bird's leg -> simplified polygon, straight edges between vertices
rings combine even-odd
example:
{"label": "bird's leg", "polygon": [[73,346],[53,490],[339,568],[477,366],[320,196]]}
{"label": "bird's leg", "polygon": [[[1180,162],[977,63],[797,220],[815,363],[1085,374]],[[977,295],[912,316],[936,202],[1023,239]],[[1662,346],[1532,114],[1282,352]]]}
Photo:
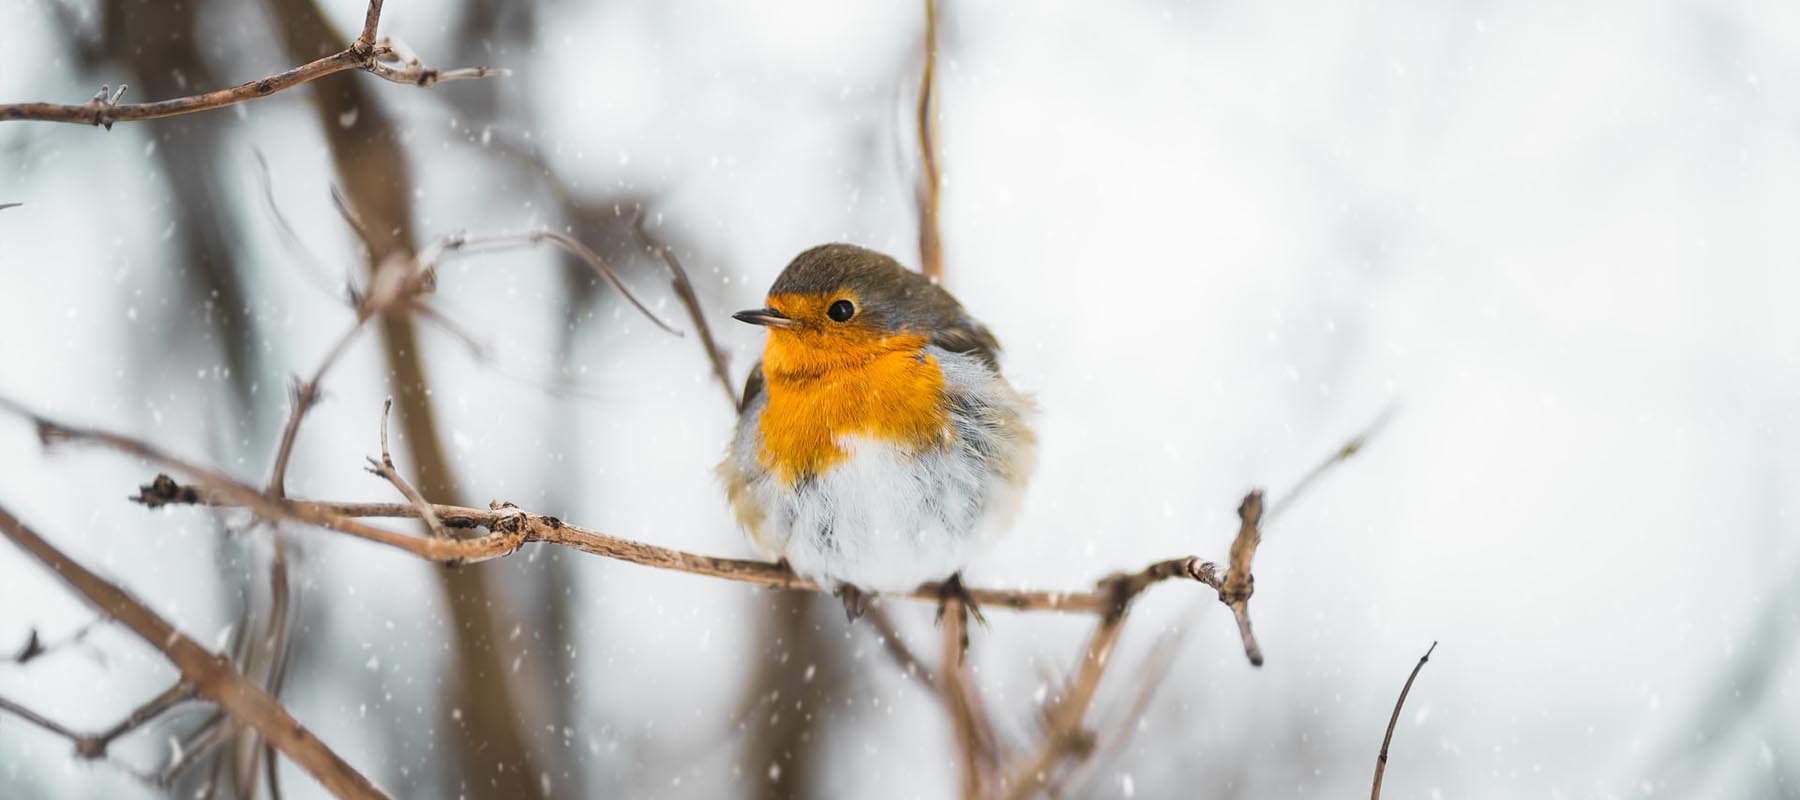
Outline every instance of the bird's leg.
{"label": "bird's leg", "polygon": [[839,585],[834,593],[842,602],[849,622],[853,623],[865,613],[870,602],[871,595],[851,584],[845,583]]}
{"label": "bird's leg", "polygon": [[941,583],[939,588],[940,600],[935,620],[940,624],[949,604],[952,599],[959,601],[964,617],[966,632],[968,617],[972,616],[975,621],[986,627],[987,623],[983,614],[964,585],[959,571]]}

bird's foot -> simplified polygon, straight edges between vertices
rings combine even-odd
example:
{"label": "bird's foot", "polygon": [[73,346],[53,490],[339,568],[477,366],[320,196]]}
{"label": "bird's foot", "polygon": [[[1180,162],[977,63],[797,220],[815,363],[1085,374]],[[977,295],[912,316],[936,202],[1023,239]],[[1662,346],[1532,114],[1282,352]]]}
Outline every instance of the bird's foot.
{"label": "bird's foot", "polygon": [[980,608],[962,582],[960,571],[939,584],[939,604],[936,616],[936,622],[941,623],[951,600],[956,600],[961,604],[965,617],[972,616],[975,621],[986,627],[987,622]]}
{"label": "bird's foot", "polygon": [[862,590],[855,586],[847,584],[840,584],[834,593],[843,603],[848,622],[853,623],[866,612],[873,595]]}
{"label": "bird's foot", "polygon": [[986,627],[988,622],[964,585],[959,571],[939,585],[939,604],[935,620],[940,625],[952,601],[957,604],[962,623],[960,641],[961,655],[966,653],[969,643],[970,618]]}

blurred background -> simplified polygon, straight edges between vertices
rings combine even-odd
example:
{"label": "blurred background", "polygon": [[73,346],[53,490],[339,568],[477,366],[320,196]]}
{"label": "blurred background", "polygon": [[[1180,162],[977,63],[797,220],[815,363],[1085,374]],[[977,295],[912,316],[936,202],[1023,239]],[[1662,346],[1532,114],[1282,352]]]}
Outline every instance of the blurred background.
{"label": "blurred background", "polygon": [[[1040,468],[1013,534],[966,574],[972,585],[1081,589],[1105,574],[1188,553],[1223,559],[1245,489],[1279,496],[1392,403],[1392,424],[1267,528],[1252,608],[1269,662],[1246,664],[1228,614],[1203,586],[1159,585],[1138,603],[1090,720],[1126,721],[1153,647],[1177,640],[1174,662],[1124,745],[1099,754],[1067,788],[1070,796],[1344,797],[1366,792],[1392,701],[1419,654],[1441,640],[1399,720],[1386,797],[1800,797],[1800,158],[1800,6],[1784,2],[1372,3],[944,2],[935,93],[946,286],[1001,336],[1008,375],[1042,404]],[[749,556],[711,474],[734,419],[666,273],[631,221],[680,258],[741,382],[761,333],[731,322],[802,248],[842,239],[918,263],[914,116],[925,27],[922,3],[388,2],[381,26],[436,67],[505,66],[512,77],[415,89],[352,72],[225,111],[104,128],[0,123],[0,204],[0,284],[0,395],[55,417],[132,433],[258,484],[266,480],[295,373],[308,374],[353,318],[342,287],[367,282],[364,247],[333,206],[334,187],[358,210],[378,249],[411,249],[454,234],[562,230],[600,252],[683,338],[659,332],[574,260],[546,249],[447,261],[430,304],[473,342],[417,317],[391,317],[350,349],[302,431],[287,486],[299,498],[398,500],[368,473],[383,398],[396,396],[395,457],[434,501],[508,501],[618,536],[711,554]],[[322,739],[384,787],[404,797],[940,797],[956,790],[944,711],[826,597],[785,594],[536,546],[500,561],[454,571],[327,531],[252,525],[244,513],[145,509],[123,500],[156,470],[108,451],[41,447],[26,420],[0,414],[0,503],[204,642],[224,649],[277,612],[270,576],[276,535],[284,540],[291,632],[279,696]],[[359,0],[11,1],[0,4],[0,101],[82,102],[101,84],[130,83],[127,101],[168,98],[251,80],[342,48],[361,26]],[[0,694],[82,731],[101,730],[174,680],[173,668],[126,631],[105,624],[35,660],[0,664]],[[1040,704],[1072,666],[1093,618],[991,610],[968,655],[1003,744],[1021,749],[1036,736]],[[163,793],[15,718],[0,715],[0,797],[133,797]],[[22,551],[0,545],[0,652],[74,636],[96,615]],[[149,773],[206,745],[207,711],[193,707],[115,744],[111,755]],[[186,796],[267,794],[242,739],[206,751],[167,791]],[[887,603],[907,640],[936,655],[928,604]],[[283,796],[319,797],[321,787],[284,760]]]}

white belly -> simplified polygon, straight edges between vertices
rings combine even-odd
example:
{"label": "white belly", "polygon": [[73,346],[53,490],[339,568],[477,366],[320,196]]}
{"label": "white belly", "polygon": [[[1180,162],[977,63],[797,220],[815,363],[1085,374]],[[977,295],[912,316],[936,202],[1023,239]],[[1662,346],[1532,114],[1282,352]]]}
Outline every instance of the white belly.
{"label": "white belly", "polygon": [[926,581],[946,578],[959,570],[989,544],[1018,506],[1018,489],[1000,476],[987,475],[980,462],[959,447],[916,456],[893,444],[849,436],[839,443],[850,456],[824,474],[791,489],[771,480],[756,488],[769,528],[759,535],[802,576],[877,591],[906,591]]}
{"label": "white belly", "polygon": [[1011,521],[1035,458],[1035,438],[1025,420],[1032,405],[994,372],[972,356],[928,348],[941,366],[952,399],[949,416],[953,431],[945,445],[917,452],[889,442],[858,436],[840,436],[837,443],[848,455],[821,474],[788,486],[762,466],[757,421],[766,398],[756,398],[741,416],[731,452],[718,469],[738,518],[754,547],[766,558],[785,558],[798,574],[828,585],[846,584],[877,592],[906,592],[925,582],[949,578],[978,556]]}

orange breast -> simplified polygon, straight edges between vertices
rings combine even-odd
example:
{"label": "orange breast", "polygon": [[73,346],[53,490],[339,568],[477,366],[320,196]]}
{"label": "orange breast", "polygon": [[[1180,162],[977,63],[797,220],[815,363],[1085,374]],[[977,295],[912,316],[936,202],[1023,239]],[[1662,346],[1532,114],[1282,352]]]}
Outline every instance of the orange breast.
{"label": "orange breast", "polygon": [[758,459],[786,485],[825,472],[849,456],[838,443],[841,436],[855,435],[898,444],[919,451],[947,443],[953,435],[943,397],[943,376],[936,359],[923,352],[925,337],[904,335],[859,341],[816,342],[807,337],[772,335],[765,350],[764,365],[768,403],[758,422],[763,446]]}

